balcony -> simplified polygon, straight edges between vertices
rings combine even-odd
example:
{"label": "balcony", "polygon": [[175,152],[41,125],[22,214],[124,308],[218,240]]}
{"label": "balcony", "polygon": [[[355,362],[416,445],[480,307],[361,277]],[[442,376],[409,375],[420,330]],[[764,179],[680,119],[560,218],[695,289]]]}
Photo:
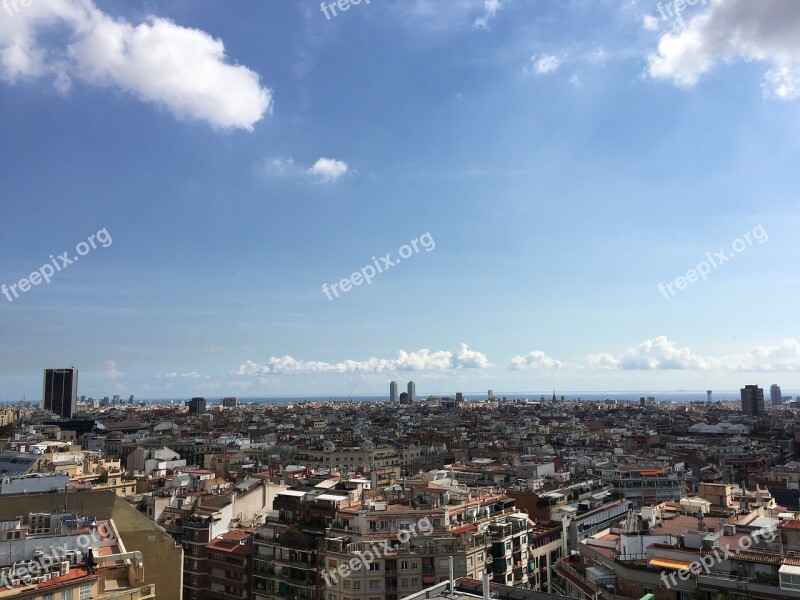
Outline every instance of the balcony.
{"label": "balcony", "polygon": [[422,569],[422,573],[425,574],[433,574],[437,571],[436,570],[435,566],[431,565],[427,565],[429,566],[423,566]]}

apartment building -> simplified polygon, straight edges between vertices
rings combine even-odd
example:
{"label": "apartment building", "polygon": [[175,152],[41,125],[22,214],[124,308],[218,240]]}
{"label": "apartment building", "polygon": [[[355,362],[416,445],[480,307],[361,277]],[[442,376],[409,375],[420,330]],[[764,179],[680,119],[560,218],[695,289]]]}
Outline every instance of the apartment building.
{"label": "apartment building", "polygon": [[230,531],[211,541],[206,547],[209,568],[208,581],[208,589],[205,596],[206,600],[228,600],[235,598],[246,600],[253,599],[252,558],[255,553],[254,541],[255,535],[252,531],[242,530]]}
{"label": "apartment building", "polygon": [[[449,558],[453,556],[455,576],[479,578],[488,572],[495,582],[524,587],[529,584],[531,572],[543,563],[533,561],[530,546],[535,532],[540,536],[542,554],[552,551],[559,557],[561,550],[560,527],[538,532],[527,514],[518,512],[512,500],[499,491],[467,487],[450,480],[422,481],[416,480],[389,488],[358,504],[338,509],[335,520],[328,529],[320,559],[323,574],[320,595],[325,600],[367,600],[378,597],[395,600],[445,580],[449,577]],[[346,577],[338,571],[345,564]],[[533,580],[539,582],[545,579],[538,575]]]}

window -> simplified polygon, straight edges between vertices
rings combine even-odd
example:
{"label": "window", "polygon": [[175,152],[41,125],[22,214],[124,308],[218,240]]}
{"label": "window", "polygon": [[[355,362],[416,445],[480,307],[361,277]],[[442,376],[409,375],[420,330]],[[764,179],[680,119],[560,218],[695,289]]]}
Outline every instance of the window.
{"label": "window", "polygon": [[417,569],[418,567],[418,563],[416,561],[412,561],[411,564],[411,569]]}
{"label": "window", "polygon": [[72,600],[73,598],[72,589],[68,589],[66,590],[62,590],[61,595],[61,600]]}
{"label": "window", "polygon": [[401,561],[401,569],[403,570],[407,570],[408,568],[408,561]]}
{"label": "window", "polygon": [[79,595],[79,600],[90,600],[91,596],[91,584],[84,584],[80,586]]}
{"label": "window", "polygon": [[369,582],[369,589],[373,590],[380,589],[380,581],[374,580],[373,580]]}
{"label": "window", "polygon": [[380,571],[380,564],[376,563],[371,563],[369,566],[369,570],[372,571]]}
{"label": "window", "polygon": [[419,587],[419,579],[417,578],[412,578],[411,581],[411,586],[414,587]]}
{"label": "window", "polygon": [[353,590],[360,590],[360,582],[356,581],[352,582]]}

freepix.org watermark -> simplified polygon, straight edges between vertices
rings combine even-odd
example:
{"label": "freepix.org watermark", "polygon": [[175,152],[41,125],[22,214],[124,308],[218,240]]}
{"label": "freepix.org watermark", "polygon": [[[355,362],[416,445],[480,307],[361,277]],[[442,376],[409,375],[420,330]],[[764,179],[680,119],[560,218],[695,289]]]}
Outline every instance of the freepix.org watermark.
{"label": "freepix.org watermark", "polygon": [[75,248],[75,255],[70,258],[68,250],[56,257],[50,255],[51,262],[42,266],[36,271],[32,272],[29,276],[9,285],[4,284],[0,285],[0,292],[10,302],[19,297],[19,293],[28,292],[32,286],[36,286],[43,282],[49,283],[55,274],[65,269],[70,265],[77,262],[79,258],[85,256],[92,250],[98,247],[106,248],[112,244],[112,238],[105,227],[95,234],[91,235],[87,240],[79,242]]}
{"label": "freepix.org watermark", "polygon": [[50,545],[48,552],[34,559],[17,563],[10,569],[4,569],[0,574],[0,586],[11,589],[20,584],[30,584],[32,579],[49,573],[53,570],[60,572],[60,564],[67,560],[67,553],[78,551],[82,554],[86,554],[98,545],[102,541],[114,540],[116,537],[112,528],[100,523],[96,529],[90,534],[82,534],[76,537],[74,547],[67,542],[61,545]]}
{"label": "freepix.org watermark", "polygon": [[[373,543],[368,549],[348,561],[341,564],[335,569],[322,570],[321,575],[327,586],[337,585],[337,575],[346,579],[350,574],[363,568],[368,571],[370,564],[382,558],[387,553],[392,551],[392,544],[390,540],[383,540]],[[399,531],[396,536],[396,540],[403,544],[408,543],[412,536],[421,534],[428,537],[434,530],[433,525],[427,517],[424,517],[412,525],[408,529]]]}
{"label": "freepix.org watermark", "polygon": [[[688,568],[682,568],[675,572],[668,574],[662,570],[661,578],[668,590],[677,585],[676,577],[682,581],[687,581],[691,575],[698,575],[702,571],[708,573],[715,564],[720,564],[735,554],[728,544],[721,548],[716,548],[711,552],[692,562]],[[760,538],[767,543],[772,542],[777,536],[775,529],[771,526],[754,532],[750,535],[743,536],[739,541],[739,550],[748,551]]]}
{"label": "freepix.org watermark", "polygon": [[[360,4],[362,0],[336,0],[332,2],[321,2],[320,7],[321,12],[324,14],[327,20],[337,16],[337,8],[342,12],[346,12],[351,6],[355,6]],[[364,0],[364,4],[370,4],[370,0]]]}
{"label": "freepix.org watermark", "polygon": [[698,4],[707,5],[707,0],[673,0],[663,4],[659,2],[656,7],[663,21],[672,21],[672,27],[676,32],[681,31],[686,29],[686,25],[681,13],[688,7],[692,7]]}
{"label": "freepix.org watermark", "polygon": [[32,4],[33,0],[2,0],[3,9],[7,12],[9,16],[13,16],[20,12],[20,7],[25,8],[29,7]]}
{"label": "freepix.org watermark", "polygon": [[358,271],[353,273],[348,277],[330,285],[323,283],[322,290],[327,297],[329,301],[339,297],[339,292],[346,293],[354,286],[358,286],[365,282],[370,285],[375,277],[396,265],[400,263],[402,259],[406,259],[420,252],[420,246],[427,252],[434,250],[436,246],[435,242],[429,231],[397,249],[400,258],[392,259],[391,253],[386,254],[379,259],[374,256],[372,257],[373,263],[365,266]]}
{"label": "freepix.org watermark", "polygon": [[676,277],[673,281],[667,283],[659,282],[658,289],[667,300],[676,295],[676,290],[683,290],[691,283],[695,282],[700,278],[706,280],[713,269],[718,268],[752,245],[754,241],[761,245],[768,240],[768,235],[763,226],[760,224],[736,239],[731,243],[732,254],[727,254],[724,248],[713,254],[706,252],[706,260],[702,261],[687,271],[685,275]]}

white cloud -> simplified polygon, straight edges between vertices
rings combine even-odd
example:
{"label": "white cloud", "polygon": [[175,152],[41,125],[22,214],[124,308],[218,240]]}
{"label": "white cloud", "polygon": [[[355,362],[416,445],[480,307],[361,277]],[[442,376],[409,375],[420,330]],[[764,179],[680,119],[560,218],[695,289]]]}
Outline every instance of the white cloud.
{"label": "white cloud", "polygon": [[112,380],[121,378],[125,375],[119,371],[116,363],[112,360],[108,360],[105,364],[105,373],[107,378]]}
{"label": "white cloud", "polygon": [[776,98],[782,100],[794,100],[800,97],[800,67],[794,67],[782,66],[769,70],[765,73],[762,88],[765,97],[770,98]]}
{"label": "white cloud", "polygon": [[498,12],[502,9],[502,0],[484,0],[484,14],[473,21],[473,29],[488,29],[488,22],[495,17]]}
{"label": "white cloud", "polygon": [[651,15],[646,15],[643,17],[643,21],[642,25],[645,30],[652,31],[657,31],[659,28],[659,19]]}
{"label": "white cloud", "polygon": [[185,373],[171,372],[164,375],[163,378],[171,381],[182,380],[209,380],[211,379],[210,375],[202,375],[194,371]]}
{"label": "white cloud", "polygon": [[238,368],[235,375],[258,375],[300,373],[375,373],[401,371],[443,371],[474,368],[479,369],[491,366],[486,356],[482,353],[470,350],[466,344],[461,344],[456,355],[449,351],[440,351],[432,352],[426,348],[410,352],[399,350],[396,358],[390,359],[372,357],[365,360],[347,360],[337,363],[330,363],[322,361],[307,361],[287,355],[280,357],[271,357],[263,364],[248,360]]}
{"label": "white cloud", "polygon": [[554,72],[560,67],[561,63],[561,59],[560,59],[554,55],[549,54],[533,55],[531,58],[534,64],[534,71],[537,75],[541,75]]}
{"label": "white cloud", "polygon": [[682,370],[755,371],[800,371],[800,342],[794,338],[786,339],[778,344],[770,346],[758,346],[744,353],[718,357],[712,356],[703,356],[692,353],[688,348],[680,348],[665,336],[660,336],[628,349],[620,354],[602,353],[588,355],[586,359],[589,367],[630,370]]}
{"label": "white cloud", "polygon": [[636,347],[630,348],[617,356],[607,353],[591,354],[587,356],[587,361],[591,367],[602,368],[618,368],[630,370],[710,368],[707,360],[693,354],[686,348],[678,348],[665,335],[644,342]]}
{"label": "white cloud", "polygon": [[798,78],[796,74],[800,64],[800,2],[781,0],[728,0],[713,2],[708,9],[693,16],[681,32],[664,34],[659,41],[657,52],[649,56],[648,74],[653,78],[670,80],[679,86],[690,87],[720,63],[731,63],[738,60],[763,62],[769,65],[763,84],[765,96],[789,100],[798,98]]}
{"label": "white cloud", "polygon": [[525,355],[517,355],[512,357],[508,368],[514,370],[537,369],[560,369],[562,365],[561,361],[548,357],[543,351],[532,351]]}
{"label": "white cloud", "polygon": [[[78,3],[67,0],[36,1],[11,16],[4,14],[0,22],[0,78],[11,83],[24,79],[51,76],[58,91],[67,94],[73,77],[95,85],[112,87],[130,93],[142,100],[165,108],[178,118],[205,121],[217,128],[226,129],[238,128],[249,130],[271,109],[272,95],[270,90],[261,86],[258,74],[243,66],[231,63],[226,55],[223,42],[200,30],[180,26],[168,20],[152,16],[137,25],[112,17],[96,7],[90,0]],[[55,42],[43,43],[44,38],[63,40],[60,46]],[[66,32],[58,38],[47,35],[53,31]]]}
{"label": "white cloud", "polygon": [[466,344],[462,343],[459,347],[455,361],[456,368],[487,368],[492,366],[485,354],[475,351],[470,350]]}
{"label": "white cloud", "polygon": [[343,161],[321,157],[316,162],[307,172],[311,176],[323,182],[330,182],[334,181],[345,174],[348,170],[348,165]]}
{"label": "white cloud", "polygon": [[262,166],[262,170],[265,175],[272,177],[282,177],[292,175],[297,171],[292,157],[286,158],[270,158],[265,160]]}

